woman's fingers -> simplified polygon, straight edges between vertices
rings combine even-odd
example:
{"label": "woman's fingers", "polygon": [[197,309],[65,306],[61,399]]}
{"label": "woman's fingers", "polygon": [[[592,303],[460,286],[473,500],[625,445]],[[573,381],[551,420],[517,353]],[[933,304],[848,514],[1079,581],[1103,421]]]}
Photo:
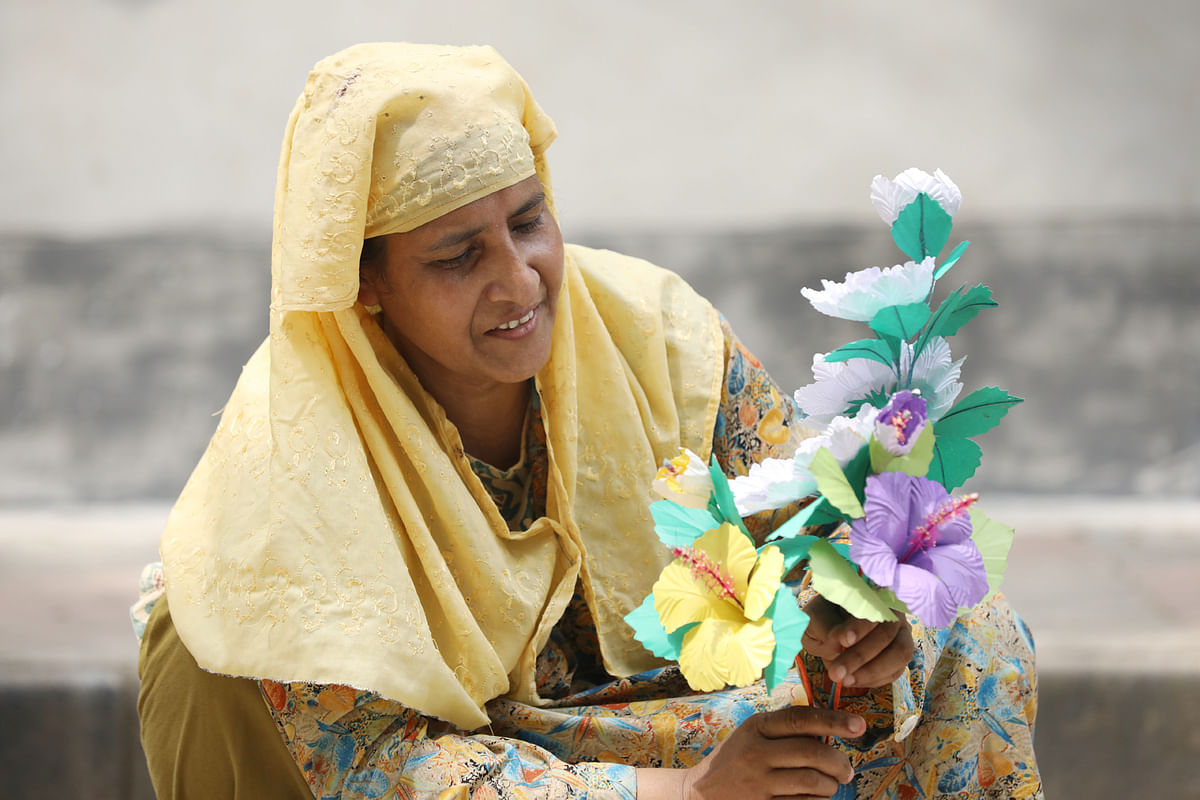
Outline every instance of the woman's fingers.
{"label": "woman's fingers", "polygon": [[890,682],[901,673],[911,658],[913,647],[910,628],[905,620],[878,624],[853,646],[831,660],[826,660],[827,671],[831,679],[846,686],[879,686]]}
{"label": "woman's fingers", "polygon": [[837,632],[842,624],[850,619],[842,608],[817,595],[804,606],[804,611],[809,617],[809,623],[802,638],[803,647],[807,652],[824,659],[833,659],[842,652],[843,646],[837,638]]}
{"label": "woman's fingers", "polygon": [[800,736],[850,738],[857,737],[866,731],[865,721],[859,716],[845,712],[804,706],[793,706],[757,715],[753,718],[761,735],[768,739],[779,739]]}

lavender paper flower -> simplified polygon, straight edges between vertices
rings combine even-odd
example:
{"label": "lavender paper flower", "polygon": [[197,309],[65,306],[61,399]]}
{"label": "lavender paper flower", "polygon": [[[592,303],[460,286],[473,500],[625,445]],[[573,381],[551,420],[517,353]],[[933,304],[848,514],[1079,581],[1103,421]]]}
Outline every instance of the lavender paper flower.
{"label": "lavender paper flower", "polygon": [[904,456],[911,452],[918,438],[924,429],[928,420],[927,406],[923,398],[916,393],[905,390],[894,394],[875,419],[874,426],[874,438],[893,456]]}
{"label": "lavender paper flower", "polygon": [[983,599],[989,589],[983,559],[971,538],[972,528],[967,510],[976,497],[953,498],[935,481],[898,472],[868,476],[866,483],[865,517],[853,521],[850,556],[875,584],[891,589],[924,624],[933,627],[946,627],[956,618],[958,606],[971,607]]}

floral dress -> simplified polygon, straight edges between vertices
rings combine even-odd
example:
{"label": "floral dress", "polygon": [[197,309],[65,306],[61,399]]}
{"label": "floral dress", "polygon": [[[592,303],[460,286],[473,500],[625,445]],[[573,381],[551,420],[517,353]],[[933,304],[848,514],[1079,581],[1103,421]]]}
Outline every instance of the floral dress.
{"label": "floral dress", "polygon": [[[491,727],[465,732],[373,693],[336,685],[260,681],[261,695],[294,761],[316,798],[459,798],[509,800],[529,798],[592,798],[631,800],[636,796],[635,767],[692,767],[753,713],[795,704],[829,704],[831,687],[819,659],[803,656],[817,696],[809,699],[794,668],[771,693],[762,683],[710,693],[693,693],[675,665],[616,680],[603,669],[591,613],[578,590],[537,660],[537,687],[548,704],[540,708],[501,698],[487,704]],[[844,690],[840,707],[863,716],[869,726],[864,737],[835,743],[849,756],[857,777],[837,796],[868,798],[982,797],[1035,799],[1043,794],[1031,744],[1037,692],[1032,640],[1022,622],[1000,596],[944,629],[930,630],[910,618],[916,650],[907,670],[894,684],[874,689]],[[745,474],[752,462],[785,454],[792,436],[793,407],[722,319],[726,343],[725,379],[712,450],[728,474]],[[473,466],[512,529],[525,529],[544,509],[546,476],[545,437],[535,393],[526,422],[522,461],[505,471],[477,461]],[[162,581],[152,568],[143,579],[144,597],[135,608],[135,627],[144,626]]]}

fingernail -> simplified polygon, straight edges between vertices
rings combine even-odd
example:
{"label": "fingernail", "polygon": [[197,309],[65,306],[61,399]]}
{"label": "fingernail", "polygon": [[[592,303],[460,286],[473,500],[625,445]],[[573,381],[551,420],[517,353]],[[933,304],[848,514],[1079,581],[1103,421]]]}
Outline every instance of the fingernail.
{"label": "fingernail", "polygon": [[853,645],[857,639],[856,633],[853,631],[847,631],[843,638],[844,647],[849,647]]}
{"label": "fingernail", "polygon": [[846,676],[842,682],[844,687],[850,687],[854,685],[855,680],[853,674],[851,674]]}
{"label": "fingernail", "polygon": [[845,671],[845,668],[841,666],[835,666],[829,669],[829,677],[834,683],[840,682]]}

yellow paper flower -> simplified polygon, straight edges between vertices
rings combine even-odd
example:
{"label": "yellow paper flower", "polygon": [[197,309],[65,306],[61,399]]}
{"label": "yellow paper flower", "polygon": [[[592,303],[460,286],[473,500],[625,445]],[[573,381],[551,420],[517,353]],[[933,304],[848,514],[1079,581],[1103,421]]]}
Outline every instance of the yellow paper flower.
{"label": "yellow paper flower", "polygon": [[678,664],[690,686],[699,691],[716,691],[728,685],[745,686],[757,680],[773,656],[775,644],[771,618],[764,616],[780,586],[784,565],[783,553],[774,546],[766,546],[760,555],[748,537],[732,524],[726,523],[700,536],[691,547],[675,548],[676,559],[665,568],[653,588],[654,605],[668,634],[687,624],[698,623],[683,638]]}
{"label": "yellow paper flower", "polygon": [[712,478],[706,465],[696,454],[684,447],[678,456],[665,462],[657,472],[652,488],[663,497],[685,507],[700,509],[706,509],[713,489]]}

